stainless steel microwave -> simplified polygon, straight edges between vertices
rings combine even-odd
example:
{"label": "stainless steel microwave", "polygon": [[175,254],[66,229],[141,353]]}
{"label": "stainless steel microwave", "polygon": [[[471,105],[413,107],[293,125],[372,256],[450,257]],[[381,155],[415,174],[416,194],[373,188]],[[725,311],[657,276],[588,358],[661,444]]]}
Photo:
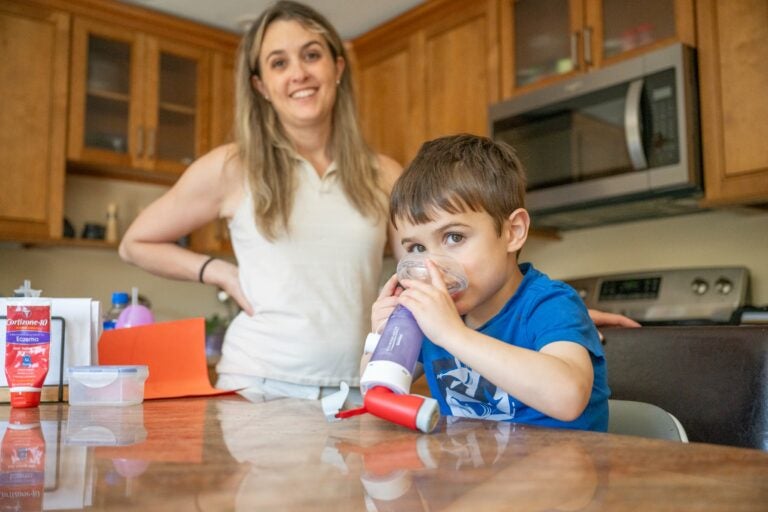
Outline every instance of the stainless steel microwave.
{"label": "stainless steel microwave", "polygon": [[551,85],[491,106],[489,110],[490,132],[493,138],[509,143],[515,148],[527,172],[528,182],[526,205],[531,213],[534,227],[570,229],[624,221],[698,211],[702,187],[696,70],[694,49],[677,44],[611,66]]}

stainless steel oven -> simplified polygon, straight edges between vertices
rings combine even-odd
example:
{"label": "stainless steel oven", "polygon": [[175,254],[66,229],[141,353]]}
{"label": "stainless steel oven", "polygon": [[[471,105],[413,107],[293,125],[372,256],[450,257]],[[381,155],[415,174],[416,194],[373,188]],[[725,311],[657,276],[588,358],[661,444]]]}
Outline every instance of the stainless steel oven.
{"label": "stainless steel oven", "polygon": [[746,267],[701,267],[653,270],[584,277],[566,280],[579,294],[589,308],[626,315],[645,325],[708,325],[741,323],[741,316],[751,305],[749,282],[749,273]]}
{"label": "stainless steel oven", "polygon": [[695,211],[702,191],[695,56],[693,49],[678,44],[534,91],[491,106],[489,112],[490,132],[495,139],[508,142],[516,149],[528,173],[527,205],[536,227],[575,228],[625,220]]}

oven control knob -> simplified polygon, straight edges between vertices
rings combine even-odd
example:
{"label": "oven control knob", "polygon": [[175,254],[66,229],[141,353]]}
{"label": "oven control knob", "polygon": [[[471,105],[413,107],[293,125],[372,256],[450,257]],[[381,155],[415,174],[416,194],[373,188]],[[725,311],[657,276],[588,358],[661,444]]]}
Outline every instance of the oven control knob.
{"label": "oven control knob", "polygon": [[715,283],[715,288],[717,292],[723,295],[729,294],[733,289],[733,284],[730,280],[720,277]]}
{"label": "oven control knob", "polygon": [[588,295],[588,293],[586,289],[584,288],[578,288],[576,291],[582,300],[586,300]]}
{"label": "oven control knob", "polygon": [[698,295],[702,295],[706,293],[709,287],[708,282],[700,278],[697,278],[692,281],[691,285],[691,289],[694,294]]}

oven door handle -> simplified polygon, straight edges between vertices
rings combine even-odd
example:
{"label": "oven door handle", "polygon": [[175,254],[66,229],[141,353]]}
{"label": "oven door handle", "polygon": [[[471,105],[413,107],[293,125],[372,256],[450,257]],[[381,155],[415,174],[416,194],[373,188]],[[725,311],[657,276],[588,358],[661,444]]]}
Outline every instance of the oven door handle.
{"label": "oven door handle", "polygon": [[630,160],[635,170],[642,170],[648,167],[647,161],[643,146],[641,119],[640,120],[641,110],[642,93],[644,82],[641,78],[630,83],[627,91],[624,116],[625,137]]}

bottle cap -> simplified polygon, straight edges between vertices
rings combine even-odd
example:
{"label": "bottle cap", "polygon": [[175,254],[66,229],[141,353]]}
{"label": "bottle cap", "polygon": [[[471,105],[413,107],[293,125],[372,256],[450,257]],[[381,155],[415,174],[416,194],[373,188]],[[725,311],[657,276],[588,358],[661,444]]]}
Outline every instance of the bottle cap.
{"label": "bottle cap", "polygon": [[40,415],[39,408],[13,408],[10,410],[9,425],[10,428],[20,430],[26,430],[40,426]]}
{"label": "bottle cap", "polygon": [[14,297],[39,297],[41,293],[41,290],[35,290],[31,288],[31,280],[24,280],[23,285],[15,290],[14,291]]}
{"label": "bottle cap", "polygon": [[113,292],[112,297],[112,303],[114,304],[127,305],[129,302],[129,297],[128,293],[124,292]]}

